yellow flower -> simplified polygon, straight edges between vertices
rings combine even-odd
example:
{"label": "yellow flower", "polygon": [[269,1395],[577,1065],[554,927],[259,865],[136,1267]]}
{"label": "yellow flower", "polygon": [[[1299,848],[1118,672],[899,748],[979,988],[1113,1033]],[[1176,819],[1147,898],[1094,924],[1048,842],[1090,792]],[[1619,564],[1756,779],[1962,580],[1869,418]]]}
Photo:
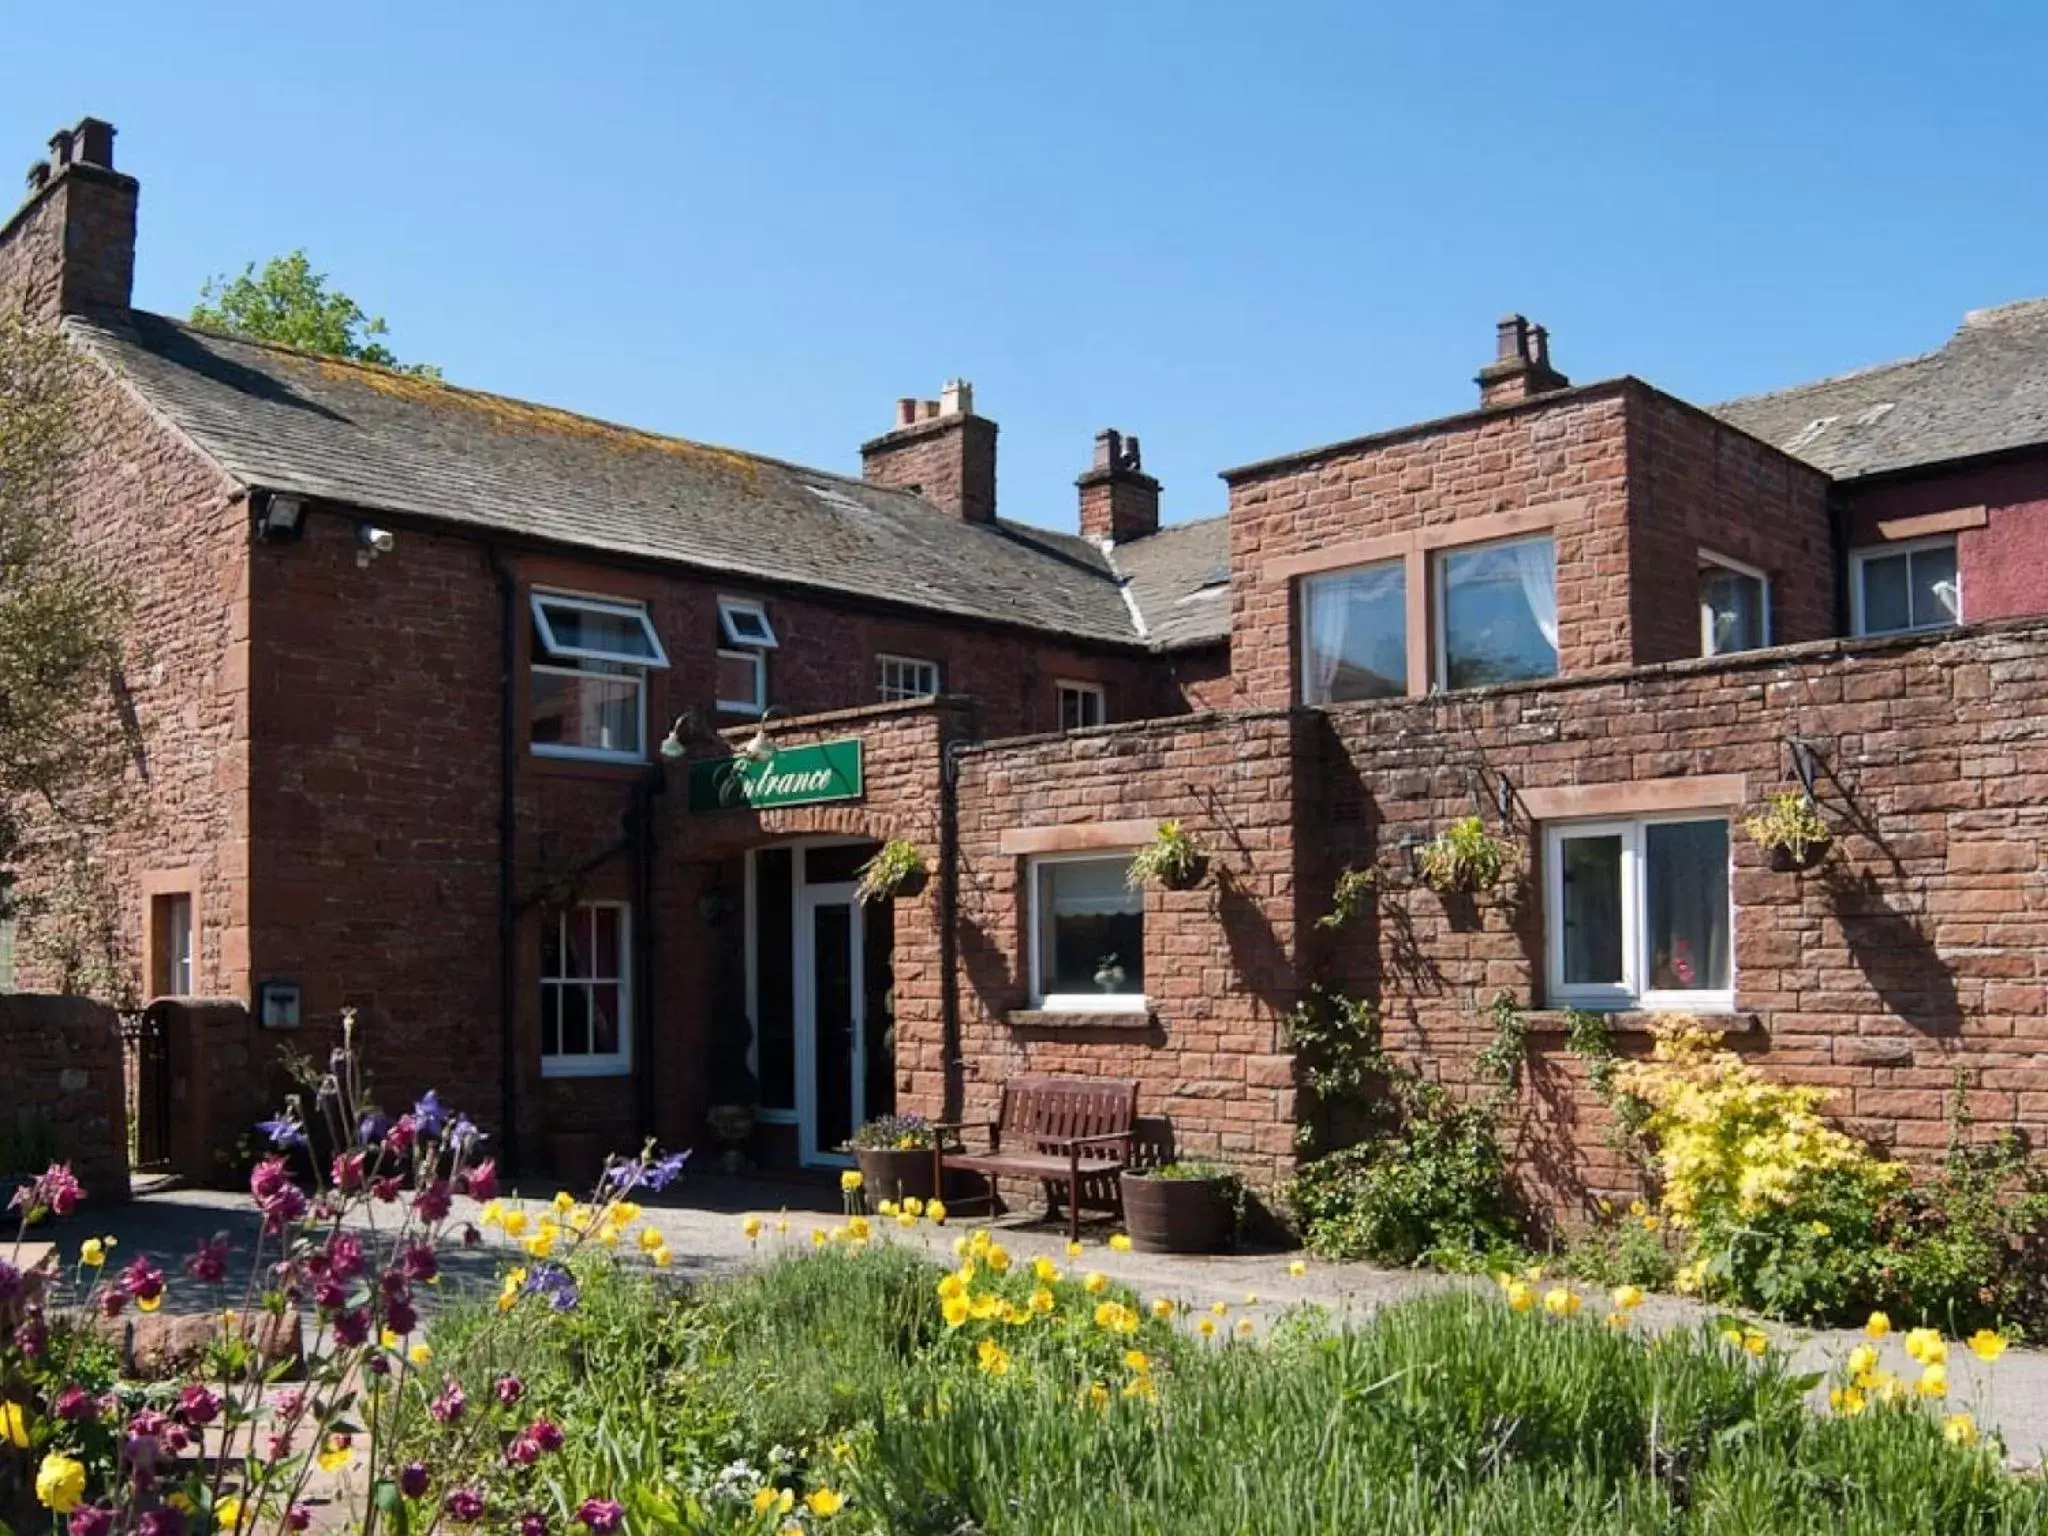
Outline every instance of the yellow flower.
{"label": "yellow flower", "polygon": [[1046,1316],[1055,1310],[1056,1302],[1054,1295],[1049,1289],[1041,1286],[1034,1289],[1029,1299],[1029,1307],[1032,1312]]}
{"label": "yellow flower", "polygon": [[925,1204],[921,1198],[913,1196],[908,1196],[901,1203],[901,1209],[914,1218],[922,1216],[925,1212]]}
{"label": "yellow flower", "polygon": [[752,1502],[754,1511],[758,1514],[773,1510],[779,1514],[787,1514],[793,1509],[795,1496],[792,1489],[786,1488],[779,1490],[765,1486],[755,1492]]}
{"label": "yellow flower", "polygon": [[596,1239],[606,1249],[615,1249],[619,1244],[622,1233],[619,1227],[611,1223],[605,1223],[597,1230]]}
{"label": "yellow flower", "polygon": [[1219,1300],[1211,1304],[1210,1310],[1213,1315],[1220,1317],[1227,1315],[1229,1308],[1228,1303]]}
{"label": "yellow flower", "polygon": [[644,1210],[638,1203],[628,1200],[619,1200],[612,1205],[610,1220],[622,1228],[629,1227],[639,1220]]}
{"label": "yellow flower", "polygon": [[26,1419],[23,1408],[18,1402],[0,1402],[0,1440],[18,1449],[27,1450],[29,1443]]}
{"label": "yellow flower", "polygon": [[45,1456],[36,1475],[35,1490],[38,1501],[58,1515],[65,1515],[76,1509],[83,1500],[86,1486],[86,1469],[82,1463],[66,1455],[54,1452]]}
{"label": "yellow flower", "polygon": [[1007,1271],[1012,1261],[1008,1252],[999,1245],[992,1244],[987,1251],[985,1260],[991,1272],[1000,1275]]}
{"label": "yellow flower", "polygon": [[1126,1352],[1122,1360],[1127,1369],[1141,1375],[1149,1372],[1152,1364],[1148,1356],[1141,1351],[1134,1349]]}
{"label": "yellow flower", "polygon": [[1132,1248],[1132,1241],[1127,1234],[1119,1232],[1111,1235],[1108,1241],[1108,1246],[1111,1250],[1121,1253],[1129,1252]]}
{"label": "yellow flower", "polygon": [[846,1241],[850,1230],[846,1225],[834,1225],[827,1234],[828,1241],[835,1243]]}
{"label": "yellow flower", "polygon": [[558,1190],[551,1203],[554,1211],[559,1215],[566,1215],[575,1207],[577,1203],[574,1197],[564,1190]]}
{"label": "yellow flower", "polygon": [[1704,1260],[1682,1266],[1674,1273],[1673,1288],[1678,1294],[1685,1295],[1694,1294],[1701,1290],[1704,1281],[1706,1264]]}
{"label": "yellow flower", "polygon": [[1519,1279],[1512,1279],[1504,1289],[1504,1299],[1513,1311],[1526,1312],[1532,1308],[1536,1299],[1536,1293],[1531,1285]]}
{"label": "yellow flower", "polygon": [[884,1200],[879,1202],[876,1208],[877,1214],[886,1218],[894,1217],[897,1213],[899,1208],[895,1202],[890,1200]]}
{"label": "yellow flower", "polygon": [[136,1303],[138,1310],[144,1313],[154,1313],[162,1307],[163,1295],[159,1293],[155,1295],[137,1298]]}
{"label": "yellow flower", "polygon": [[1980,1329],[1966,1341],[1968,1347],[1977,1358],[1986,1363],[1994,1362],[2007,1350],[2008,1342],[2001,1334],[1989,1329]]}
{"label": "yellow flower", "polygon": [[863,1186],[863,1177],[860,1171],[856,1169],[850,1169],[843,1172],[840,1179],[840,1186],[843,1192],[850,1193],[859,1191]]}
{"label": "yellow flower", "polygon": [[855,1242],[866,1242],[871,1237],[871,1227],[868,1218],[862,1215],[856,1215],[848,1219],[847,1227],[848,1233]]}
{"label": "yellow flower", "polygon": [[1244,1299],[1244,1304],[1248,1306],[1256,1306],[1259,1302],[1258,1294],[1254,1292],[1246,1292]]}
{"label": "yellow flower", "polygon": [[1106,1330],[1114,1329],[1117,1325],[1122,1309],[1117,1303],[1105,1301],[1096,1306],[1093,1315],[1094,1321],[1097,1326]]}
{"label": "yellow flower", "polygon": [[380,1332],[379,1344],[385,1349],[394,1350],[400,1347],[401,1338],[396,1332],[386,1326]]}
{"label": "yellow flower", "polygon": [[1719,1337],[1721,1342],[1733,1348],[1741,1348],[1743,1343],[1743,1333],[1741,1329],[1734,1327],[1728,1327],[1721,1330]]}
{"label": "yellow flower", "polygon": [[1631,1216],[1639,1219],[1648,1213],[1644,1202],[1639,1198],[1631,1202],[1628,1211]]}
{"label": "yellow flower", "polygon": [[968,1321],[971,1314],[971,1307],[966,1298],[958,1295],[945,1299],[942,1305],[942,1313],[947,1326],[954,1328],[958,1328]]}
{"label": "yellow flower", "polygon": [[1632,1311],[1644,1303],[1645,1294],[1641,1287],[1631,1284],[1625,1284],[1615,1288],[1611,1294],[1611,1300],[1614,1307],[1623,1312]]}
{"label": "yellow flower", "polygon": [[1741,1338],[1741,1347],[1751,1355],[1760,1357],[1765,1354],[1768,1348],[1768,1337],[1760,1330],[1752,1328],[1745,1331]]}
{"label": "yellow flower", "polygon": [[1203,1316],[1196,1323],[1197,1330],[1203,1338],[1212,1338],[1218,1329],[1214,1318]]}
{"label": "yellow flower", "polygon": [[1879,1357],[1878,1352],[1872,1345],[1864,1344],[1853,1348],[1846,1359],[1846,1367],[1852,1379],[1862,1377],[1876,1366]]}
{"label": "yellow flower", "polygon": [[925,1216],[935,1225],[943,1225],[948,1217],[947,1209],[939,1199],[932,1199],[925,1207]]}
{"label": "yellow flower", "polygon": [[899,1228],[907,1230],[916,1228],[917,1218],[907,1211],[899,1210],[894,1219]]}
{"label": "yellow flower", "polygon": [[1898,1401],[1905,1391],[1897,1375],[1885,1370],[1875,1370],[1854,1384],[1873,1395],[1879,1403],[1888,1404]]}
{"label": "yellow flower", "polygon": [[831,1240],[826,1231],[821,1228],[813,1228],[811,1232],[811,1242],[814,1247],[822,1247]]}
{"label": "yellow flower", "polygon": [[1625,1311],[1612,1311],[1605,1317],[1605,1325],[1612,1331],[1623,1331],[1630,1325],[1630,1314]]}
{"label": "yellow flower", "polygon": [[319,1467],[324,1471],[332,1472],[348,1466],[353,1460],[353,1451],[350,1445],[344,1442],[338,1437],[330,1437],[316,1456]]}
{"label": "yellow flower", "polygon": [[1106,1412],[1110,1399],[1108,1389],[1101,1381],[1095,1381],[1087,1388],[1083,1397],[1085,1405],[1098,1412]]}
{"label": "yellow flower", "polygon": [[530,1256],[537,1259],[547,1259],[552,1253],[555,1241],[555,1228],[542,1228],[532,1237],[525,1240],[523,1247]]}
{"label": "yellow flower", "polygon": [[1642,1225],[1645,1231],[1656,1232],[1661,1224],[1660,1217],[1653,1213],[1642,1217]]}
{"label": "yellow flower", "polygon": [[1971,1415],[1964,1411],[1947,1416],[1943,1422],[1944,1437],[1950,1445],[1969,1446],[1976,1442],[1978,1435],[1977,1428]]}
{"label": "yellow flower", "polygon": [[1291,1277],[1298,1278],[1304,1277],[1308,1271],[1308,1265],[1303,1260],[1295,1260],[1288,1265],[1288,1272]]}
{"label": "yellow flower", "polygon": [[1236,1332],[1241,1337],[1249,1337],[1254,1333],[1256,1325],[1251,1318],[1241,1318],[1236,1325]]}
{"label": "yellow flower", "polygon": [[1019,1306],[1006,1300],[1003,1305],[1001,1319],[1006,1325],[1021,1326],[1030,1323],[1033,1314],[1027,1307]]}
{"label": "yellow flower", "polygon": [[1010,1355],[991,1339],[983,1339],[977,1349],[979,1368],[991,1376],[1001,1376],[1008,1371],[1010,1364]]}
{"label": "yellow flower", "polygon": [[969,1239],[963,1234],[955,1238],[952,1244],[952,1251],[956,1257],[964,1258],[968,1256],[971,1250]]}
{"label": "yellow flower", "polygon": [[1091,1295],[1100,1294],[1107,1288],[1109,1281],[1107,1276],[1099,1272],[1090,1271],[1084,1278],[1083,1283],[1084,1290]]}
{"label": "yellow flower", "polygon": [[1928,1366],[1945,1363],[1947,1356],[1947,1345],[1937,1330],[1923,1327],[1910,1330],[1906,1336],[1905,1347],[1909,1356],[1920,1363]]}
{"label": "yellow flower", "polygon": [[412,1345],[407,1352],[408,1359],[414,1367],[424,1367],[432,1358],[433,1353],[431,1347],[423,1341]]}
{"label": "yellow flower", "polygon": [[[761,1219],[755,1215],[749,1214],[742,1220],[742,1233],[751,1245],[757,1241],[762,1229]],[[659,1232],[653,1227],[643,1228],[640,1238],[640,1244],[643,1250],[651,1251],[653,1247],[660,1245],[661,1239]]]}
{"label": "yellow flower", "polygon": [[805,1505],[815,1518],[828,1518],[838,1513],[845,1505],[844,1495],[830,1489],[820,1488],[805,1495]]}
{"label": "yellow flower", "polygon": [[1003,1298],[992,1293],[973,1298],[970,1304],[970,1315],[977,1320],[987,1320],[1000,1316],[1005,1303]]}
{"label": "yellow flower", "polygon": [[1154,1318],[1161,1321],[1169,1321],[1177,1314],[1176,1304],[1170,1299],[1162,1297],[1154,1300],[1151,1304],[1151,1313]]}
{"label": "yellow flower", "polygon": [[937,1284],[936,1290],[939,1297],[944,1300],[960,1296],[966,1289],[966,1282],[957,1273],[947,1273]]}
{"label": "yellow flower", "polygon": [[1071,1259],[1078,1259],[1082,1257],[1084,1252],[1083,1244],[1076,1240],[1070,1240],[1066,1246],[1066,1254]]}
{"label": "yellow flower", "polygon": [[81,1243],[80,1254],[80,1263],[88,1267],[97,1268],[103,1266],[106,1260],[106,1242],[99,1238],[87,1238]]}
{"label": "yellow flower", "polygon": [[1925,1365],[1923,1372],[1914,1389],[1917,1394],[1923,1397],[1934,1398],[1945,1397],[1948,1389],[1946,1365],[1938,1362]]}
{"label": "yellow flower", "polygon": [[1810,1233],[1817,1238],[1825,1238],[1831,1235],[1831,1229],[1825,1222],[1815,1220],[1810,1223]]}
{"label": "yellow flower", "polygon": [[1034,1275],[1041,1283],[1051,1284],[1058,1281],[1062,1275],[1060,1268],[1048,1258],[1040,1256],[1033,1259],[1031,1267]]}
{"label": "yellow flower", "polygon": [[1576,1315],[1581,1306],[1581,1299],[1575,1292],[1563,1287],[1556,1287],[1547,1292],[1543,1299],[1545,1310],[1553,1316],[1562,1317],[1570,1317]]}
{"label": "yellow flower", "polygon": [[529,1217],[521,1210],[514,1209],[505,1212],[502,1219],[503,1230],[508,1238],[517,1239],[525,1232],[529,1224]]}
{"label": "yellow flower", "polygon": [[215,1525],[217,1530],[236,1531],[245,1524],[245,1508],[243,1500],[231,1494],[214,1504],[213,1513]]}
{"label": "yellow flower", "polygon": [[1526,1268],[1523,1274],[1523,1279],[1532,1284],[1540,1283],[1543,1278],[1543,1269],[1539,1264]]}
{"label": "yellow flower", "polygon": [[1829,1396],[1830,1406],[1845,1417],[1854,1417],[1862,1413],[1868,1405],[1863,1392],[1854,1386],[1831,1389]]}
{"label": "yellow flower", "polygon": [[1874,1311],[1869,1317],[1864,1330],[1867,1336],[1873,1340],[1882,1340],[1891,1332],[1891,1324],[1887,1314],[1881,1311]]}
{"label": "yellow flower", "polygon": [[669,1248],[664,1244],[653,1251],[650,1258],[657,1269],[664,1269],[670,1266],[674,1260]]}

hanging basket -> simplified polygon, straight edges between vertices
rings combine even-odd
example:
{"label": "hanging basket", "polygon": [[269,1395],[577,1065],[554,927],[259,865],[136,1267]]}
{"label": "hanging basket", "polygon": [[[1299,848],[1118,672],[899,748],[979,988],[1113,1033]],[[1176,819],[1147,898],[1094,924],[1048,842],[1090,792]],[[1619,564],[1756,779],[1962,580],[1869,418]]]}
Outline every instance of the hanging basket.
{"label": "hanging basket", "polygon": [[1768,851],[1768,862],[1771,870],[1778,873],[1796,873],[1808,871],[1816,867],[1825,859],[1832,844],[1828,842],[1808,843],[1803,854],[1796,853],[1789,845],[1772,845]]}
{"label": "hanging basket", "polygon": [[1207,877],[1210,865],[1207,855],[1197,855],[1189,865],[1161,878],[1161,883],[1165,889],[1176,891],[1187,891],[1199,886]]}

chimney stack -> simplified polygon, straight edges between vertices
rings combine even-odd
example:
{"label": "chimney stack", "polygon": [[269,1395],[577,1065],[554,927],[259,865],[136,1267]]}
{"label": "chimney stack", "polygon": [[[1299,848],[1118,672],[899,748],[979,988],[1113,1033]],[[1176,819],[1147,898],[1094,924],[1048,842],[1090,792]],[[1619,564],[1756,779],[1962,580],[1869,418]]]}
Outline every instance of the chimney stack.
{"label": "chimney stack", "polygon": [[1497,321],[1497,359],[1481,369],[1475,380],[1480,386],[1482,408],[1512,404],[1568,387],[1570,380],[1550,365],[1546,330],[1519,314],[1510,314]]}
{"label": "chimney stack", "polygon": [[53,324],[65,314],[86,314],[119,321],[127,316],[132,292],[138,181],[113,169],[113,125],[90,116],[51,137],[47,160],[29,169],[26,202],[9,218],[0,221],[0,311],[21,313],[33,323]]}
{"label": "chimney stack", "polygon": [[1106,428],[1095,435],[1094,459],[1090,468],[1077,478],[1080,531],[1086,538],[1121,545],[1158,532],[1160,483],[1142,470],[1139,438]]}
{"label": "chimney stack", "polygon": [[945,385],[936,401],[903,396],[896,401],[895,425],[890,431],[862,445],[863,479],[869,483],[913,492],[943,511],[971,523],[992,524],[996,515],[996,423],[974,413],[972,385],[956,378]]}

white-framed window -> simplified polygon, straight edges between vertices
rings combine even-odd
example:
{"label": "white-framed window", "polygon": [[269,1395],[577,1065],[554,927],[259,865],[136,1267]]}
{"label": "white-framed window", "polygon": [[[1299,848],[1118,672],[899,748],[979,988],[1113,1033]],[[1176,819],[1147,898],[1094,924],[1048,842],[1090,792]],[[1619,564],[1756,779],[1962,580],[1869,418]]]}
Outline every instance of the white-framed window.
{"label": "white-framed window", "polygon": [[937,662],[888,654],[879,654],[877,658],[878,676],[878,696],[883,702],[910,701],[934,698],[940,690],[940,670]]}
{"label": "white-framed window", "polygon": [[1067,731],[1102,725],[1107,723],[1106,690],[1099,684],[1062,680],[1055,682],[1060,731]]}
{"label": "white-framed window", "polygon": [[533,658],[530,683],[530,741],[536,755],[603,760],[639,761],[645,758],[645,687],[647,670],[667,667],[668,660],[643,605],[576,594],[534,591],[530,599],[533,628]]}
{"label": "white-framed window", "polygon": [[1771,644],[1769,582],[1765,572],[1727,557],[1703,550],[1699,554],[1699,591],[1702,655],[1710,657],[1762,648]]}
{"label": "white-framed window", "polygon": [[1318,704],[1403,696],[1407,691],[1407,615],[1405,562],[1398,560],[1322,573],[1303,579],[1299,591],[1302,702]]}
{"label": "white-framed window", "polygon": [[766,653],[779,645],[763,603],[754,599],[720,596],[717,601],[720,646],[716,653],[715,674],[716,708],[723,712],[759,716],[767,709]]}
{"label": "white-framed window", "polygon": [[1442,549],[1434,554],[1436,680],[1441,687],[1456,689],[1555,676],[1558,668],[1555,540],[1550,533],[1486,544]]}
{"label": "white-framed window", "polygon": [[622,903],[593,902],[541,914],[540,997],[541,1060],[543,1076],[596,1076],[625,1074],[631,1067],[631,909]]}
{"label": "white-framed window", "polygon": [[1553,1004],[1579,1007],[1724,1012],[1734,1009],[1733,905],[1730,872],[1730,823],[1726,816],[1686,812],[1666,816],[1551,824],[1545,827],[1545,918],[1548,995]]}
{"label": "white-framed window", "polygon": [[1148,1006],[1144,993],[1143,890],[1130,887],[1127,878],[1131,856],[1129,851],[1106,855],[1101,853],[1045,855],[1032,859],[1028,867],[1031,993],[1035,1007],[1059,1011],[1142,1011]]}
{"label": "white-framed window", "polygon": [[1962,623],[1963,608],[1955,538],[1952,534],[1855,550],[1850,554],[1850,585],[1852,628],[1857,635],[1875,635],[1939,629]]}
{"label": "white-framed window", "polygon": [[196,991],[196,951],[193,897],[189,892],[170,892],[153,895],[150,901],[150,918],[153,928],[154,974],[150,979],[153,996],[192,997]]}

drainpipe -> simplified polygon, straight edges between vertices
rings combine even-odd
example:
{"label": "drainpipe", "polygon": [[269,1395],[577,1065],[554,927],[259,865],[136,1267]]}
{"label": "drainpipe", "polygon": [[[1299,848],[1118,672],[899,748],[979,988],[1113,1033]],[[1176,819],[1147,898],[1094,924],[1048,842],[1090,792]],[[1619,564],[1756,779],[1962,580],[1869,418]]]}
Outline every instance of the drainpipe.
{"label": "drainpipe", "polygon": [[518,754],[516,709],[519,604],[516,578],[498,546],[489,550],[491,568],[498,587],[501,609],[499,873],[500,1050],[501,1056],[500,1151],[509,1170],[516,1170],[518,1159],[517,1118],[517,894],[516,890],[517,776]]}
{"label": "drainpipe", "polygon": [[959,1120],[964,1100],[963,1068],[957,971],[957,930],[959,881],[957,782],[961,752],[971,743],[964,737],[947,741],[942,748],[940,844],[940,955],[942,982],[942,1056],[944,1072],[943,1120]]}
{"label": "drainpipe", "polygon": [[656,936],[653,895],[655,840],[654,799],[666,790],[666,773],[658,758],[650,773],[635,783],[630,813],[633,860],[635,1003],[629,1027],[635,1031],[635,1063],[638,1113],[643,1137],[655,1135],[655,1068],[653,1020],[655,1016]]}

